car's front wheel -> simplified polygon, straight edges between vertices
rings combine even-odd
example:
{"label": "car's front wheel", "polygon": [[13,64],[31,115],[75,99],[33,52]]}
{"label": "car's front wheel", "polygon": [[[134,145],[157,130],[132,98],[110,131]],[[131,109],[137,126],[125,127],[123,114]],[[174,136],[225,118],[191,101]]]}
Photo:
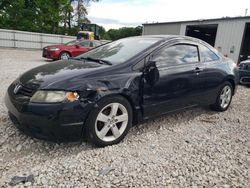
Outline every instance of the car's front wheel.
{"label": "car's front wheel", "polygon": [[102,147],[119,143],[126,135],[130,128],[132,124],[132,109],[130,104],[125,98],[118,96],[114,96],[112,97],[108,97],[101,100],[97,103],[97,107],[90,112],[86,125],[86,134],[89,140],[96,145]]}
{"label": "car's front wheel", "polygon": [[230,105],[232,100],[233,92],[232,84],[229,82],[225,82],[221,88],[219,93],[217,97],[216,103],[212,105],[211,106],[212,110],[220,111],[223,112],[221,111],[226,111]]}

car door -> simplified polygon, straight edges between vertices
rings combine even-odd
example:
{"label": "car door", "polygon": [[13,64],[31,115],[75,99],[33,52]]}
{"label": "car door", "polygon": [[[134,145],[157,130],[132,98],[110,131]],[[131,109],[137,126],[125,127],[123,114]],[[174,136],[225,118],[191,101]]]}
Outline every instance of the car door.
{"label": "car door", "polygon": [[[196,105],[198,100],[202,97],[203,87],[204,87],[205,79],[199,79],[202,75],[202,70],[199,66],[199,53],[197,44],[189,43],[178,42],[173,44],[165,46],[155,53],[150,56],[153,56],[149,59],[149,63],[145,67],[144,75],[143,102],[144,116],[146,119],[152,116],[158,115],[173,111],[179,109]],[[155,81],[149,81],[153,79]]]}

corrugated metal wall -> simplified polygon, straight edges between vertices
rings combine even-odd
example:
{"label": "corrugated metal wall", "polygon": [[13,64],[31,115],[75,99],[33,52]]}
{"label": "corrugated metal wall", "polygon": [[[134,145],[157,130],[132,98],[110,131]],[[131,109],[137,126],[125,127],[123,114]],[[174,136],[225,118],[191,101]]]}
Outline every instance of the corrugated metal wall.
{"label": "corrugated metal wall", "polygon": [[181,35],[185,35],[186,31],[186,27],[189,25],[195,25],[214,24],[218,24],[217,33],[216,35],[215,46],[223,55],[226,55],[231,58],[236,62],[238,61],[243,36],[246,22],[246,20],[228,20],[226,21],[207,21],[199,22],[185,23],[181,24],[180,36]]}
{"label": "corrugated metal wall", "polygon": [[40,49],[48,45],[59,44],[68,42],[75,39],[77,37],[60,35],[48,34],[41,33],[27,32],[21,31],[11,30],[0,29],[0,47],[8,47],[21,48],[25,48]]}

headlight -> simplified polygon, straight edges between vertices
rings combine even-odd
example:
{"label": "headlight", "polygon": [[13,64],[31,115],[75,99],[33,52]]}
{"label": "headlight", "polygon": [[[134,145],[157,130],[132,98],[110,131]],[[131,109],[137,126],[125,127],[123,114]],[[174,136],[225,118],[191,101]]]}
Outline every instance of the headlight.
{"label": "headlight", "polygon": [[61,49],[57,48],[49,48],[48,50],[53,51],[57,51]]}
{"label": "headlight", "polygon": [[45,91],[42,90],[38,91],[31,97],[30,102],[39,103],[57,103],[65,101],[74,102],[72,101],[78,100],[79,96],[76,92],[58,91]]}

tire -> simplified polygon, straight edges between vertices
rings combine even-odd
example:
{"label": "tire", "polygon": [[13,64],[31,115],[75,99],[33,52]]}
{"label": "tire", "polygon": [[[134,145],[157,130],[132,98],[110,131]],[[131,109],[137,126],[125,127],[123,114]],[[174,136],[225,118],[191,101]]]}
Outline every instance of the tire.
{"label": "tire", "polygon": [[218,94],[216,101],[216,103],[212,105],[210,105],[211,109],[215,111],[219,111],[221,112],[226,111],[229,107],[231,103],[233,94],[233,88],[231,83],[227,81],[226,81],[221,88]]}
{"label": "tire", "polygon": [[67,52],[62,52],[59,57],[59,59],[64,60],[69,59],[71,57],[69,53]]}
{"label": "tire", "polygon": [[107,97],[98,101],[96,107],[90,113],[86,122],[86,127],[85,134],[88,140],[94,144],[99,147],[104,147],[109,145],[113,145],[119,143],[127,134],[132,125],[132,108],[129,102],[124,98],[120,96],[114,96],[112,97]]}

